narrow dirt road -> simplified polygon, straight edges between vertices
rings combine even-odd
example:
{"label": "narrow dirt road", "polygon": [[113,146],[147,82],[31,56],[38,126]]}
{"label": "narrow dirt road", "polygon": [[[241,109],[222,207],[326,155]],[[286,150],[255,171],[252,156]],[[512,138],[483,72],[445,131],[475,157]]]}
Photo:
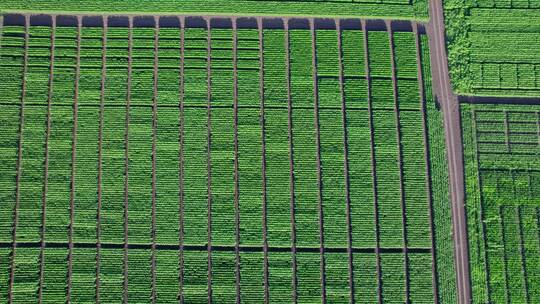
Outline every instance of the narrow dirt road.
{"label": "narrow dirt road", "polygon": [[430,21],[428,25],[430,50],[432,66],[433,82],[433,88],[442,107],[444,115],[444,121],[445,135],[449,165],[450,194],[452,205],[453,235],[458,298],[459,303],[471,303],[471,292],[469,274],[467,231],[464,191],[464,175],[460,120],[459,103],[451,88],[445,42],[445,32],[442,0],[431,0],[430,5]]}

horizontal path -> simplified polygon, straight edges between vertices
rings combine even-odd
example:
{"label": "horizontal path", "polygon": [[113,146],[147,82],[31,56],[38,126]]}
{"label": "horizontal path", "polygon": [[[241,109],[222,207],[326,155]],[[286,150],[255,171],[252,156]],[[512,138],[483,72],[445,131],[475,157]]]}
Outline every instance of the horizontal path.
{"label": "horizontal path", "polygon": [[[211,245],[211,251],[216,251],[235,252],[237,245]],[[183,251],[208,251],[208,246],[204,244],[198,245],[193,245],[183,244]],[[265,246],[240,246],[238,247],[240,252],[264,252]],[[42,242],[17,242],[17,248],[41,248]],[[69,248],[69,242],[46,242],[43,248]],[[104,243],[100,243],[101,249],[124,249],[124,243]],[[179,250],[178,244],[155,244],[155,250]],[[348,253],[348,247],[324,247],[325,253]],[[320,253],[320,247],[302,247],[296,246],[296,252],[313,253]],[[128,244],[128,249],[133,249],[152,250],[152,243],[146,244]],[[91,243],[73,242],[73,248],[85,248],[92,249],[96,248],[97,243]],[[285,247],[267,246],[268,252],[291,252],[291,247]],[[354,247],[350,249],[355,253],[375,253],[377,248],[364,248]],[[398,254],[403,253],[403,248],[383,248],[379,248],[380,253],[394,253]],[[418,248],[407,248],[408,252],[415,253],[422,253],[431,254],[431,248]],[[0,242],[0,248],[9,248],[14,244],[10,242]]]}
{"label": "horizontal path", "polygon": [[517,104],[528,105],[526,104],[535,105],[540,105],[540,97],[510,97],[488,96],[458,96],[458,100],[462,103],[481,104]]}
{"label": "horizontal path", "polygon": [[[153,19],[158,19],[161,27],[207,28],[206,20],[212,20],[211,28],[231,28],[231,22],[233,18],[237,19],[238,28],[258,29],[256,19],[263,19],[262,28],[267,29],[284,29],[284,20],[301,21],[307,21],[312,20],[315,29],[322,29],[335,28],[335,21],[340,20],[345,29],[361,29],[358,20],[366,20],[365,29],[371,31],[386,31],[386,22],[393,22],[396,31],[412,32],[411,24],[415,22],[423,25],[426,20],[380,18],[360,15],[354,16],[310,16],[306,15],[292,16],[283,15],[275,16],[260,14],[233,14],[223,15],[203,14],[199,12],[166,14],[154,14],[142,12],[132,13],[108,13],[60,12],[42,11],[38,12],[26,11],[10,11],[4,10],[4,25],[17,25],[24,26],[24,18],[30,18],[30,25],[50,26],[52,22],[52,17],[62,18],[58,26],[77,26],[76,19],[62,17],[75,17],[82,18],[83,26],[92,26],[101,27],[104,21],[111,27],[128,27],[128,18],[134,18],[134,27],[153,27]],[[310,29],[309,22],[293,22],[289,29]],[[178,22],[184,17],[185,22]]]}

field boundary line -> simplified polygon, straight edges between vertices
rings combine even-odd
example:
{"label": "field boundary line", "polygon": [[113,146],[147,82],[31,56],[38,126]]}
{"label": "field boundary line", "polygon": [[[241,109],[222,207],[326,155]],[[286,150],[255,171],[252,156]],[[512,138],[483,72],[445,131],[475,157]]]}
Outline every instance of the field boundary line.
{"label": "field boundary line", "polygon": [[[525,295],[526,303],[531,303],[530,299],[529,288],[529,280],[526,261],[525,246],[524,242],[523,229],[522,210],[521,206],[516,206],[516,219],[518,224],[520,248],[519,248],[521,260],[521,268],[523,271],[523,280]],[[529,181],[529,194],[531,189],[531,185]],[[529,178],[530,180],[530,173]]]}
{"label": "field boundary line", "polygon": [[507,97],[503,96],[487,96],[465,95],[459,95],[457,96],[459,103],[472,104],[493,104],[524,105],[540,105],[540,97],[510,96]]}
{"label": "field boundary line", "polygon": [[295,176],[294,172],[295,168],[294,157],[293,122],[293,114],[291,81],[290,54],[290,42],[289,19],[282,19],[284,34],[284,39],[286,66],[287,98],[288,128],[289,165],[290,191],[290,211],[291,233],[291,247],[292,269],[292,291],[293,303],[298,303],[297,254],[296,218],[295,211],[296,206],[295,187]]}
{"label": "field boundary line", "polygon": [[264,79],[264,36],[262,24],[262,18],[257,18],[257,22],[259,42],[259,84],[260,106],[260,116],[262,155],[262,198],[263,208],[262,212],[263,246],[263,267],[264,289],[264,303],[269,304],[269,279],[268,244],[268,236],[267,213],[268,206],[267,205],[267,179],[266,164],[267,166],[266,157],[266,119]]}
{"label": "field boundary line", "polygon": [[399,104],[399,97],[397,80],[396,57],[394,35],[391,22],[387,20],[386,25],[389,41],[389,45],[391,56],[392,86],[394,106],[396,137],[398,157],[399,188],[400,196],[400,203],[402,219],[402,230],[403,252],[403,263],[405,279],[405,303],[410,303],[410,273],[407,248],[408,244],[407,228],[407,218],[406,197],[404,185],[403,160],[402,134],[401,125],[401,118]]}
{"label": "field boundary line", "polygon": [[[337,107],[333,106],[320,106],[319,111],[335,110],[340,111],[342,106]],[[265,108],[270,109],[274,109],[287,110],[287,106],[273,105],[266,105]],[[184,105],[184,108],[195,109],[197,108],[202,109],[206,109],[208,105]],[[151,108],[153,105],[137,104],[131,104],[129,108]],[[238,109],[260,109],[260,106],[248,105],[239,105]],[[347,107],[347,111],[368,111],[368,108],[358,107]],[[101,107],[99,103],[97,104],[80,104],[79,108]],[[24,104],[28,107],[38,106],[36,107],[46,106],[46,103],[29,103]],[[293,106],[293,110],[297,109],[308,110],[312,110],[313,106]],[[125,104],[109,104],[104,106],[107,108],[112,108],[125,107]],[[210,107],[213,109],[233,108],[229,105],[214,105]],[[399,110],[402,112],[420,112],[420,109],[404,108]],[[177,108],[179,105],[158,105],[158,109],[163,108]],[[372,110],[393,112],[395,110],[388,108],[372,108]],[[60,107],[68,107],[73,105],[66,103],[56,103],[55,106]],[[4,103],[0,102],[0,106],[15,106],[11,103]]]}
{"label": "field boundary line", "polygon": [[44,250],[45,244],[46,222],[46,210],[48,186],[49,168],[49,142],[51,130],[51,113],[53,89],[54,77],[55,44],[56,24],[56,17],[51,17],[51,33],[50,40],[51,38],[50,57],[50,63],[47,99],[47,114],[45,142],[45,152],[44,169],[43,184],[41,218],[41,244],[39,260],[39,275],[38,298],[38,303],[43,303],[43,290],[44,272],[45,254]]}
{"label": "field boundary line", "polygon": [[[479,194],[479,204],[478,209],[482,238],[483,248],[484,246],[483,254],[485,266],[485,272],[486,294],[487,302],[491,303],[491,284],[489,280],[490,276],[489,255],[487,251],[488,245],[486,238],[486,226],[484,220],[484,212],[483,207],[484,201],[482,187],[483,189],[483,185],[481,176],[481,172],[479,169],[476,179],[477,179]],[[471,113],[472,117],[471,126],[474,133],[473,138],[474,142],[475,160],[476,164],[480,169],[480,162],[478,148],[478,140],[476,123],[477,119],[475,110],[471,108]]]}
{"label": "field boundary line", "polygon": [[133,17],[129,17],[128,20],[128,67],[127,80],[126,99],[125,128],[125,136],[124,141],[125,145],[124,166],[124,233],[123,268],[123,303],[127,304],[129,300],[128,298],[129,272],[128,252],[129,236],[129,160],[129,132],[132,86],[132,69],[133,39]]}
{"label": "field boundary line", "polygon": [[[187,251],[199,251],[203,252],[207,250],[207,244],[185,244],[183,248]],[[222,252],[235,252],[235,245],[213,245],[211,250]],[[380,252],[388,254],[402,254],[404,248],[398,247],[385,247],[379,248]],[[324,251],[328,254],[338,254],[347,253],[348,247],[326,247]],[[366,253],[375,254],[378,249],[374,247],[352,247],[353,253]],[[319,253],[320,248],[317,246],[297,246],[297,251],[304,253]],[[255,246],[251,245],[240,246],[241,252],[263,252],[264,248],[260,245]],[[142,244],[138,243],[133,243],[128,245],[130,249],[147,250],[152,249],[152,243],[146,243]],[[45,242],[46,248],[69,248],[69,242]],[[25,248],[40,248],[42,242],[37,241],[33,242],[18,242],[18,247]],[[156,244],[156,250],[178,250],[178,244]],[[74,247],[83,249],[94,248],[98,244],[85,242],[74,242]],[[101,246],[106,249],[123,249],[124,243],[101,243]],[[291,246],[281,247],[276,246],[268,248],[270,252],[290,253]],[[431,248],[427,247],[414,247],[408,248],[409,252],[420,253],[430,253]],[[8,248],[12,246],[12,242],[0,242],[0,248]]]}
{"label": "field boundary line", "polygon": [[504,209],[505,209],[503,205],[499,205],[497,209],[499,218],[500,218],[499,224],[501,231],[501,237],[503,245],[502,247],[503,251],[503,255],[504,275],[504,285],[506,301],[508,303],[512,303],[510,302],[510,298],[509,281],[510,281],[508,273],[508,264],[506,234],[505,236],[506,224],[504,218]]}
{"label": "field boundary line", "polygon": [[428,24],[428,33],[430,49],[430,57],[433,62],[431,66],[433,78],[433,88],[437,98],[441,101],[441,109],[444,117],[443,121],[448,169],[449,195],[452,214],[452,227],[454,262],[456,277],[457,299],[460,304],[470,303],[472,299],[468,236],[467,213],[465,186],[464,156],[459,102],[452,89],[449,76],[448,59],[445,42],[446,41],[443,4],[443,0],[434,0],[429,3],[428,11],[431,18]]}
{"label": "field boundary line", "polygon": [[12,252],[10,264],[10,269],[8,291],[8,303],[13,303],[13,289],[16,267],[15,259],[16,261],[17,237],[18,213],[20,202],[20,183],[22,172],[22,163],[24,124],[25,122],[24,107],[26,96],[26,90],[27,82],[26,78],[28,70],[28,59],[29,37],[30,17],[25,15],[24,51],[24,61],[22,70],[21,89],[19,124],[19,130],[18,151],[16,179],[15,200],[15,204],[13,214],[12,246]]}
{"label": "field boundary line", "polygon": [[72,278],[73,266],[73,245],[74,223],[75,204],[76,170],[76,165],[77,157],[76,153],[77,149],[78,110],[79,89],[80,75],[80,58],[81,48],[82,16],[77,16],[77,38],[76,61],[74,92],[73,115],[72,142],[71,165],[70,188],[69,226],[68,233],[69,246],[68,253],[68,257],[67,286],[67,290],[66,297],[69,304],[71,301]]}
{"label": "field boundary line", "polygon": [[151,254],[151,299],[152,303],[156,303],[157,298],[156,275],[156,240],[157,236],[156,227],[156,214],[157,192],[157,169],[156,171],[157,154],[156,150],[157,146],[158,110],[157,106],[158,98],[158,62],[159,58],[158,54],[159,44],[159,33],[160,29],[159,22],[160,21],[159,17],[154,17],[154,43],[153,74],[152,123],[152,158],[151,156],[152,164],[152,196],[151,201],[152,205],[151,210],[151,239],[152,243]]}
{"label": "field boundary line", "polygon": [[100,90],[99,124],[98,137],[98,163],[97,192],[97,210],[96,233],[96,280],[95,284],[96,292],[96,302],[100,304],[100,289],[101,281],[100,277],[101,273],[101,221],[102,195],[102,179],[103,175],[102,171],[103,163],[103,136],[104,114],[105,91],[106,87],[107,59],[107,43],[108,19],[104,17],[102,20],[103,24],[102,41],[102,64]]}
{"label": "field boundary line", "polygon": [[178,299],[180,304],[184,302],[183,286],[184,276],[184,257],[183,253],[184,249],[184,99],[185,95],[184,88],[184,69],[185,35],[185,17],[179,17],[180,39],[180,59],[179,92],[179,169],[179,247],[178,260],[179,270],[179,284]]}
{"label": "field boundary line", "polygon": [[346,211],[347,233],[348,276],[349,284],[349,304],[355,304],[355,295],[354,272],[353,263],[352,240],[352,231],[351,208],[350,186],[349,163],[348,131],[347,122],[347,111],[346,98],[344,86],[344,75],[342,29],[340,19],[334,20],[336,28],[338,41],[337,40],[338,48],[339,72],[339,79],[341,103],[342,124],[343,132],[343,143],[344,149],[343,153],[344,159],[344,174],[346,201]]}
{"label": "field boundary line", "polygon": [[437,257],[434,220],[432,178],[431,170],[430,147],[428,125],[428,120],[426,108],[426,99],[423,69],[422,47],[420,42],[420,38],[418,30],[418,24],[412,23],[415,41],[417,64],[418,81],[420,100],[420,104],[422,115],[422,128],[424,147],[424,156],[426,168],[426,190],[430,227],[431,254],[432,256],[432,282],[434,297],[434,304],[439,304],[439,298],[438,274],[437,265]]}
{"label": "field boundary line", "polygon": [[319,230],[320,252],[320,271],[321,297],[322,303],[327,303],[326,286],[325,262],[324,233],[324,221],[323,198],[323,183],[321,159],[320,129],[318,80],[317,75],[318,74],[317,45],[315,23],[314,19],[310,17],[309,24],[312,41],[311,45],[312,49],[313,86],[314,98],[314,122],[316,134],[316,151],[317,168],[318,202]]}
{"label": "field boundary line", "polygon": [[165,12],[147,12],[135,11],[126,13],[124,12],[106,11],[102,12],[78,11],[39,10],[21,10],[6,9],[0,10],[0,14],[6,15],[13,14],[36,15],[69,15],[92,16],[144,16],[177,17],[182,16],[186,17],[191,16],[203,16],[211,18],[251,17],[252,18],[261,17],[275,19],[280,19],[284,18],[291,19],[307,19],[311,18],[320,19],[350,19],[379,20],[414,21],[427,24],[429,22],[429,18],[413,18],[397,16],[392,17],[380,16],[376,17],[372,16],[352,15],[336,15],[304,14],[270,14],[248,13],[231,13],[227,14],[207,12],[195,11],[187,13],[177,12],[163,13]]}
{"label": "field boundary line", "polygon": [[376,165],[377,163],[375,155],[374,136],[373,110],[372,105],[372,86],[370,74],[371,72],[370,67],[369,56],[370,54],[369,49],[368,32],[365,20],[361,20],[361,27],[363,35],[364,61],[364,65],[366,77],[367,90],[368,112],[370,136],[370,156],[371,162],[372,186],[374,205],[374,219],[376,243],[376,262],[377,284],[377,304],[383,304],[382,293],[381,259],[380,254],[380,234],[379,219],[378,196],[377,174]]}
{"label": "field boundary line", "polygon": [[236,303],[240,304],[241,298],[240,287],[241,289],[240,280],[240,254],[239,250],[240,242],[240,217],[239,194],[239,154],[238,131],[238,73],[237,68],[238,58],[237,45],[238,41],[237,24],[237,19],[231,18],[233,38],[232,44],[233,68],[233,134],[234,156],[234,198],[235,220],[235,273]]}
{"label": "field boundary line", "polygon": [[212,93],[211,86],[212,82],[211,77],[211,35],[211,18],[206,18],[207,42],[207,50],[206,48],[207,56],[207,259],[208,257],[207,266],[207,274],[208,304],[212,304],[212,234],[211,236],[212,228],[212,183],[211,176],[212,178],[211,161],[211,138],[212,134],[211,121],[211,114],[212,110],[211,105]]}

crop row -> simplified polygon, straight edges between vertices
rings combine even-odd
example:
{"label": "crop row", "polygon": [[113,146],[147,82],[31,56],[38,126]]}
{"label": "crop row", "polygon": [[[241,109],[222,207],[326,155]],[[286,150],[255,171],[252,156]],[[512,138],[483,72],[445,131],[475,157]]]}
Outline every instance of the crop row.
{"label": "crop row", "polygon": [[[36,299],[38,288],[42,286],[44,301],[66,301],[68,249],[44,249],[44,280],[40,284],[40,249],[22,248],[17,251],[15,276],[13,290],[14,301],[18,303],[22,300]],[[99,278],[100,282],[99,295],[102,300],[117,301],[122,300],[124,280],[128,280],[127,297],[130,301],[149,302],[152,291],[151,275],[153,271],[151,267],[151,250],[130,249],[127,254],[127,269],[128,277],[124,278],[123,269],[124,262],[123,251],[118,249],[101,249],[99,256],[100,269]],[[178,267],[180,262],[177,251],[156,251],[156,292],[159,303],[175,299],[182,289],[181,293],[185,301],[205,300],[208,296],[207,252],[187,251],[183,252],[183,279],[179,281]],[[71,287],[71,298],[75,301],[94,301],[96,296],[96,249],[73,249],[73,271],[70,277]],[[212,297],[214,301],[228,303],[236,299],[235,256],[234,252],[213,252],[211,256],[212,262]],[[299,301],[319,302],[321,298],[320,279],[320,255],[316,253],[298,253],[296,257],[297,261],[297,292]],[[240,253],[240,296],[245,301],[250,302],[264,300],[263,262],[262,253]],[[268,257],[269,286],[268,287],[270,299],[288,302],[292,296],[291,253],[270,253]],[[325,255],[326,267],[325,271],[327,300],[336,303],[348,303],[350,295],[348,277],[344,275],[348,270],[346,255],[330,253]],[[374,254],[359,254],[354,257],[353,266],[355,270],[354,295],[357,301],[377,300],[376,285],[377,287],[376,262]],[[433,299],[429,261],[429,254],[410,254],[410,276],[411,293],[407,296],[421,303],[430,303]],[[396,274],[396,269],[403,268],[403,256],[398,254],[382,254],[381,259],[381,269],[383,292],[381,297],[387,301],[405,298],[405,276]],[[2,271],[2,279],[7,278],[8,272]],[[8,265],[2,265],[6,271]]]}
{"label": "crop row", "polygon": [[540,69],[537,64],[529,63],[485,63],[479,62],[471,65],[472,72],[477,76],[477,88],[492,88],[515,89],[536,89],[540,84]]}
{"label": "crop row", "polygon": [[[487,299],[494,302],[507,301],[521,302],[538,296],[533,286],[539,284],[536,272],[538,262],[536,257],[540,251],[537,233],[530,233],[536,229],[538,217],[536,204],[538,176],[535,162],[531,161],[516,148],[516,143],[509,140],[517,137],[523,143],[530,137],[537,140],[536,130],[538,119],[535,110],[537,106],[479,105],[466,105],[462,110],[464,133],[465,156],[473,161],[466,162],[467,186],[476,190],[480,194],[468,197],[467,202],[468,215],[471,219],[469,230],[469,246],[471,253],[472,284],[474,297],[480,301]],[[487,152],[500,152],[508,153],[505,157],[486,157]],[[529,149],[529,153],[536,154],[535,142]],[[507,142],[511,144],[507,150]],[[475,159],[477,153],[479,157]]]}
{"label": "crop row", "polygon": [[436,257],[438,292],[439,290],[438,298],[439,302],[448,302],[452,303],[457,301],[455,268],[454,267],[454,241],[452,235],[451,208],[451,202],[449,196],[448,170],[443,121],[443,114],[440,108],[434,99],[432,84],[429,45],[427,36],[422,35],[419,37],[420,47],[419,51],[422,65],[423,84],[425,89],[423,104],[425,110],[424,117],[427,128],[426,134],[427,138],[426,141],[429,145],[428,155],[429,159],[429,176],[431,184],[431,194],[432,222],[434,229],[432,232],[432,237],[434,241],[432,245],[435,250]]}
{"label": "crop row", "polygon": [[[89,6],[71,2],[68,6],[64,7],[64,11],[73,12],[81,11],[88,12],[109,12],[113,14],[136,14],[142,12],[146,12],[150,14],[168,13],[173,14],[218,15],[227,15],[284,16],[304,16],[325,15],[364,16],[372,18],[391,18],[423,20],[427,19],[427,1],[410,2],[406,0],[387,0],[379,1],[369,0],[358,2],[349,0],[341,1],[308,1],[302,0],[280,1],[276,2],[268,1],[239,0],[229,1],[220,0],[215,6],[207,6],[195,0],[186,0],[180,8],[176,1],[166,0],[160,3],[129,1],[120,5],[115,5],[105,1],[98,1]],[[58,8],[63,2],[42,3],[38,2],[22,3],[11,0],[7,0],[2,6],[7,10],[19,11],[24,9],[37,11],[58,12]]]}

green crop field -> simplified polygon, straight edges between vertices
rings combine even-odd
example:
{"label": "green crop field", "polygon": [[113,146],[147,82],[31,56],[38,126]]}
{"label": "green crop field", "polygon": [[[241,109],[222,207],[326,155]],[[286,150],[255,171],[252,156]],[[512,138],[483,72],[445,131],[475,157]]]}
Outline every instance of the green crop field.
{"label": "green crop field", "polygon": [[179,14],[210,15],[223,15],[227,16],[236,15],[274,16],[278,17],[289,16],[315,16],[334,17],[341,16],[373,18],[385,18],[411,20],[428,20],[428,0],[364,0],[360,1],[352,0],[208,0],[162,0],[158,1],[146,0],[99,1],[74,0],[70,1],[58,0],[47,1],[31,0],[3,0],[0,4],[0,11],[9,12],[17,11],[48,12],[95,13],[107,13],[111,14],[118,13],[138,13],[175,15]]}
{"label": "green crop field", "polygon": [[454,90],[460,94],[498,96],[540,96],[540,56],[538,50],[540,46],[540,1],[536,0],[515,1],[495,0],[488,1],[458,0],[445,1],[445,12],[448,40],[449,62]]}
{"label": "green crop field", "polygon": [[518,105],[479,105],[463,104],[461,108],[463,128],[466,185],[468,230],[473,303],[535,303],[540,301],[539,285],[540,279],[539,217],[540,213],[540,134],[540,106]]}
{"label": "green crop field", "polygon": [[24,303],[43,302],[175,302],[178,298],[188,303],[231,303],[238,299],[246,303],[318,303],[381,302],[388,303],[455,303],[456,294],[447,170],[442,115],[433,98],[427,36],[420,32],[346,29],[256,28],[137,27],[39,26],[4,25],[0,43],[0,149],[2,153],[0,183],[0,302]]}

